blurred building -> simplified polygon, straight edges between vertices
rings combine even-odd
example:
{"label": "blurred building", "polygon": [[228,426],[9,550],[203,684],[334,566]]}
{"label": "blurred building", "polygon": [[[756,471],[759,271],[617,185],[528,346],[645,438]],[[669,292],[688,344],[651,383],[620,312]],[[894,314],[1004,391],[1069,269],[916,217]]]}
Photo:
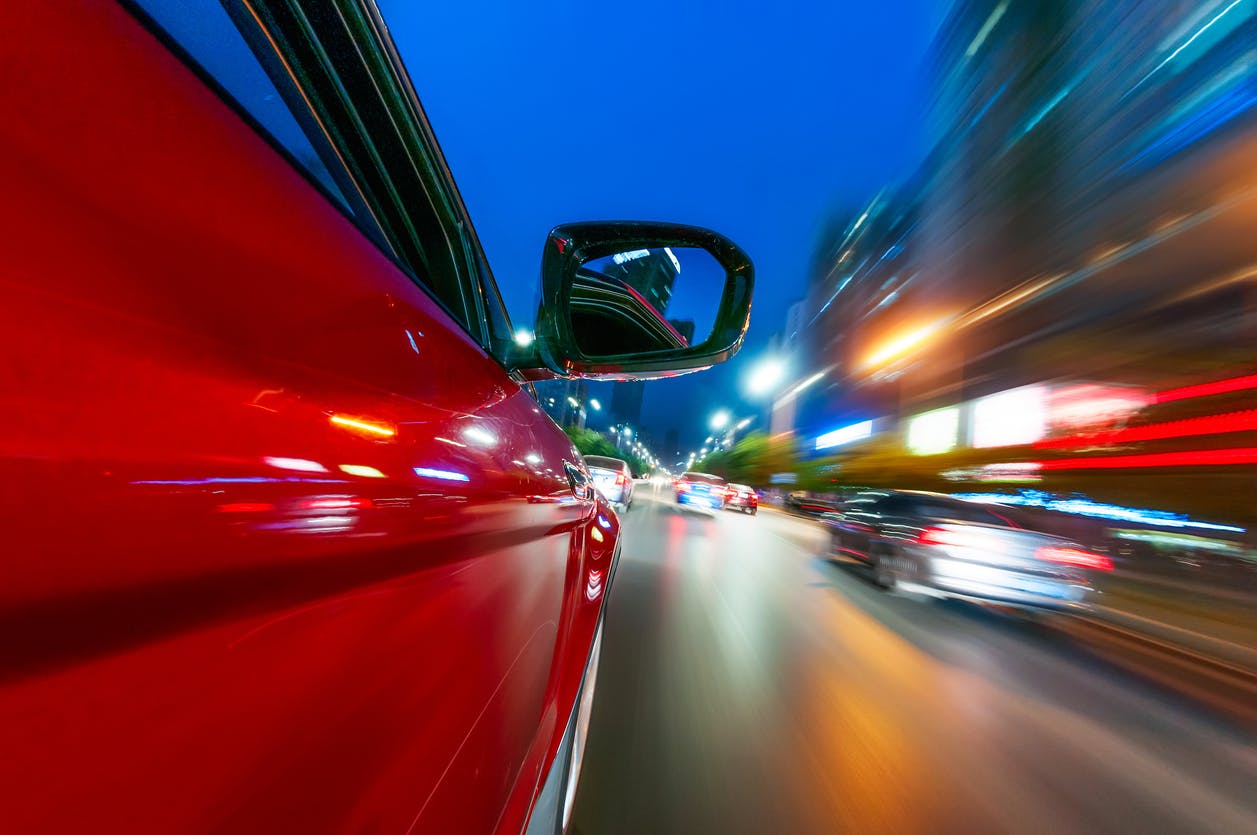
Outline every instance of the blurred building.
{"label": "blurred building", "polygon": [[[817,347],[805,339],[810,332],[808,320],[809,305],[807,299],[801,299],[790,304],[787,310],[783,329],[771,337],[768,346],[768,356],[777,358],[785,368],[798,368],[808,365],[810,358],[817,353]],[[793,432],[796,424],[797,398],[786,389],[778,392],[769,405],[767,419],[762,425],[766,425],[770,434],[775,435]]]}
{"label": "blurred building", "polygon": [[610,407],[610,414],[612,422],[621,424],[626,423],[634,427],[639,426],[645,388],[645,381],[632,381],[628,382],[618,382],[613,385]]}
{"label": "blurred building", "polygon": [[1257,3],[1229,0],[1138,2],[1131,0],[957,0],[937,36],[932,58],[931,151],[916,175],[835,221],[818,248],[806,302],[802,365],[798,379],[822,372],[826,378],[799,396],[794,424],[801,434],[820,434],[859,420],[889,415],[903,430],[910,416],[1040,382],[1078,380],[1155,389],[1216,377],[1257,362],[1257,165]]}
{"label": "blurred building", "polygon": [[677,429],[671,428],[666,431],[662,449],[658,450],[656,454],[664,461],[671,462],[680,457],[680,452],[679,433]]}

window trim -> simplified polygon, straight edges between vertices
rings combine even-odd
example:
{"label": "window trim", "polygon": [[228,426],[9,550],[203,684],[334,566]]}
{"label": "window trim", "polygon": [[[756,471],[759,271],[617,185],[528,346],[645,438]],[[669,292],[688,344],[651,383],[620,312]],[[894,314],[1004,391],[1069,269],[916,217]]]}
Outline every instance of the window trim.
{"label": "window trim", "polygon": [[[485,310],[486,284],[497,290],[468,247],[479,244],[441,151],[377,8],[367,0],[221,0],[224,9],[344,195],[344,200],[333,194],[181,44],[135,0],[120,0],[126,9],[293,168],[486,351],[497,360]],[[324,49],[310,23],[311,16],[353,45],[335,60]],[[355,80],[375,94],[352,98],[341,83],[344,73],[357,73]],[[320,113],[318,92],[341,104],[344,118],[334,122],[330,111]],[[288,36],[320,60],[302,66]],[[378,139],[391,147],[380,148],[368,122],[390,126]],[[457,297],[453,305],[437,292],[443,280]],[[281,31],[271,13],[285,15],[290,28]],[[312,84],[316,74],[321,82],[320,91],[303,86],[301,78]],[[381,219],[382,208],[391,211],[392,224]]]}

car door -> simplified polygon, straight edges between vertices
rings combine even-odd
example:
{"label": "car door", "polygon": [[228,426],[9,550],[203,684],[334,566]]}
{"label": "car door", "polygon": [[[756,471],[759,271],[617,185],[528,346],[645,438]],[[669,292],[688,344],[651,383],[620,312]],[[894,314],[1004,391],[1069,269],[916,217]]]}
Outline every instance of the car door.
{"label": "car door", "polygon": [[850,499],[836,516],[834,527],[834,546],[840,554],[863,560],[868,560],[872,543],[877,536],[882,515],[882,507],[887,497],[880,494],[861,494]]}
{"label": "car door", "polygon": [[[376,219],[383,204],[349,176],[281,141],[168,31],[117,4],[83,1],[15,7],[0,35],[0,156],[4,303],[0,305],[0,511],[3,515],[0,609],[7,635],[0,673],[0,799],[7,831],[28,833],[94,829],[135,832],[519,831],[573,701],[613,558],[618,522],[587,490],[577,450],[485,349],[472,274],[462,273],[457,250],[407,252]],[[411,203],[409,221],[453,242],[461,241],[457,212]]]}

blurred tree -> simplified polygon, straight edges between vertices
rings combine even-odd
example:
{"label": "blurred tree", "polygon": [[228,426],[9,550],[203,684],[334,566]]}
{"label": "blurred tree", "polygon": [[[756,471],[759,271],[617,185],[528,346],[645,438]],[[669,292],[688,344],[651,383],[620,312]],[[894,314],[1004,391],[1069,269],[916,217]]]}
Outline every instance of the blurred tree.
{"label": "blurred tree", "polygon": [[639,476],[652,468],[631,453],[619,450],[614,443],[602,434],[594,430],[572,426],[563,429],[581,454],[605,456],[620,459],[628,462],[634,474]]}
{"label": "blurred tree", "polygon": [[788,437],[772,437],[762,432],[751,432],[731,449],[715,453],[707,457],[700,466],[703,471],[718,475],[732,482],[743,483],[756,487],[767,487],[773,473],[795,472],[798,466],[799,457],[793,440]]}

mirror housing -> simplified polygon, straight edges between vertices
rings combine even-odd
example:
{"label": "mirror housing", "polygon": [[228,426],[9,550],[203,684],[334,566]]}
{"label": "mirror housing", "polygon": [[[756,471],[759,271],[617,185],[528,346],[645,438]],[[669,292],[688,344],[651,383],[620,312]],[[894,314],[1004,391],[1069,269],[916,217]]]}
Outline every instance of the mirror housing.
{"label": "mirror housing", "polygon": [[[704,228],[657,222],[611,221],[564,224],[549,232],[542,258],[542,298],[535,330],[537,357],[551,374],[562,377],[579,377],[609,380],[636,380],[669,377],[700,370],[731,358],[740,348],[748,325],[754,279],[752,263],[744,251],[726,237]],[[688,345],[684,338],[670,339],[665,331],[677,332],[640,296],[635,310],[632,298],[638,294],[611,287],[604,307],[626,322],[641,325],[641,349],[605,355],[587,355],[574,325],[576,309],[587,305],[591,273],[580,268],[592,261],[614,255],[669,247],[703,249],[725,270],[724,286],[710,335],[698,345]]]}

